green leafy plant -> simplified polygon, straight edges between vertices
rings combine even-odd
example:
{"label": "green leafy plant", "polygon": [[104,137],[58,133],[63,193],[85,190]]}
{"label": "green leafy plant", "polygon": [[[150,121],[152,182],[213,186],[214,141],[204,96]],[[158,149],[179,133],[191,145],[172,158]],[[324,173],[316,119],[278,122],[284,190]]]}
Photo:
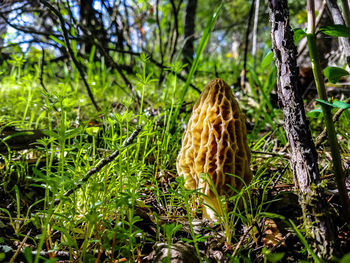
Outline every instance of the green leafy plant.
{"label": "green leafy plant", "polygon": [[330,82],[335,83],[337,83],[341,77],[350,75],[350,73],[347,71],[341,68],[337,67],[328,67],[324,70],[324,74]]}
{"label": "green leafy plant", "polygon": [[[345,177],[342,165],[338,142],[332,116],[331,107],[325,103],[328,99],[322,74],[316,41],[315,16],[314,4],[313,0],[308,0],[308,21],[307,38],[310,57],[318,95],[320,100],[322,101],[321,106],[328,134],[328,140],[330,144],[335,177],[345,215],[346,221],[350,223],[350,202],[345,185]],[[321,31],[331,35],[337,36],[344,35],[348,30],[342,26],[332,26],[334,27],[323,28]]]}
{"label": "green leafy plant", "polygon": [[[202,54],[207,44],[211,33],[214,28],[217,19],[218,19],[222,6],[222,2],[213,12],[205,28],[199,44],[196,51],[196,55],[193,62],[186,80],[186,82],[182,90],[178,105],[174,114],[174,116],[173,120],[176,120],[178,116],[180,108],[181,107],[189,88],[193,77],[197,69]],[[174,122],[173,125],[171,126],[174,126]]]}
{"label": "green leafy plant", "polygon": [[285,254],[286,253],[280,252],[282,253],[271,253],[268,249],[264,247],[262,253],[264,256],[264,262],[273,262],[271,263],[280,262],[282,260]]}
{"label": "green leafy plant", "polygon": [[313,260],[318,263],[324,262],[314,253],[314,252],[308,243],[304,236],[297,227],[292,220],[289,220],[290,223],[293,229],[296,233],[298,237],[306,249],[310,256],[312,256]]}
{"label": "green leafy plant", "polygon": [[327,35],[335,37],[350,37],[350,27],[349,27],[342,25],[330,25],[328,26],[320,27],[318,32],[321,32]]}

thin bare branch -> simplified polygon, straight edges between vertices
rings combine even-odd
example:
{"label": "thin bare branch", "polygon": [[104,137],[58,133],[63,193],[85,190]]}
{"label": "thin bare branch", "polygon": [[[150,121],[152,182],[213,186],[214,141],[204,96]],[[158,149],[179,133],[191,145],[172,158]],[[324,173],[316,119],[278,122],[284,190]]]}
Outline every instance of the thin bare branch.
{"label": "thin bare branch", "polygon": [[63,34],[63,36],[66,46],[67,51],[75,66],[76,66],[86,88],[91,101],[97,111],[101,111],[95,100],[90,87],[86,79],[85,74],[83,70],[81,65],[76,58],[70,44],[69,37],[67,30],[65,27],[65,23],[63,18],[60,12],[47,1],[45,0],[39,0],[43,5],[47,7],[58,17]]}

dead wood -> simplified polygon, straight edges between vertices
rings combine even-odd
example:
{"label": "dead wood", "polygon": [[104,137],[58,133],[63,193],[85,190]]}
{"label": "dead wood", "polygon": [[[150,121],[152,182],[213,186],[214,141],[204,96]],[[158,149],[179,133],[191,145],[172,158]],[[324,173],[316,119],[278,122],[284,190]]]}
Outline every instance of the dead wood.
{"label": "dead wood", "polygon": [[335,244],[336,231],[329,214],[329,208],[323,190],[320,186],[320,174],[318,169],[317,154],[315,146],[311,136],[299,87],[298,82],[297,52],[293,39],[293,32],[289,24],[289,14],[287,2],[286,0],[277,1],[269,0],[272,43],[278,77],[277,83],[279,102],[283,111],[284,119],[284,127],[289,144],[291,148],[291,156],[290,163],[293,171],[295,184],[299,189],[299,202],[302,208],[304,222],[307,229],[308,236],[313,242],[318,255],[324,258],[330,258],[336,249]]}
{"label": "dead wood", "polygon": [[0,153],[7,153],[9,149],[18,151],[21,150],[33,148],[35,147],[35,142],[39,139],[43,138],[45,136],[43,132],[40,130],[17,130],[12,127],[8,126],[4,128],[3,128],[0,133]]}

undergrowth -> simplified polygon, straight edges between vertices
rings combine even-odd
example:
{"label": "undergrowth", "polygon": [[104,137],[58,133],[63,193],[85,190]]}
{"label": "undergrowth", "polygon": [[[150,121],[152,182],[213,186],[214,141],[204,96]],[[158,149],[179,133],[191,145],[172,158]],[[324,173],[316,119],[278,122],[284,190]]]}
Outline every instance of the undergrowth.
{"label": "undergrowth", "polygon": [[[183,131],[190,113],[191,107],[198,94],[190,88],[185,98],[189,103],[181,107],[178,100],[183,94],[183,83],[178,80],[175,73],[181,72],[182,66],[178,63],[169,66],[169,71],[160,88],[157,77],[146,55],[141,55],[138,72],[132,82],[140,99],[139,104],[126,88],[118,85],[119,77],[108,69],[103,63],[88,61],[87,80],[91,85],[97,101],[102,107],[101,112],[95,112],[83,88],[76,69],[61,63],[55,64],[51,63],[45,67],[44,80],[48,92],[44,91],[40,83],[40,66],[26,64],[24,57],[14,57],[2,65],[1,86],[1,130],[16,129],[29,133],[35,130],[42,130],[45,136],[37,140],[30,149],[20,151],[8,150],[1,153],[1,190],[10,196],[12,206],[0,204],[1,221],[11,224],[13,237],[21,243],[25,238],[28,245],[23,250],[27,262],[38,262],[43,259],[52,263],[59,252],[65,251],[70,261],[97,262],[101,258],[109,260],[139,261],[154,243],[164,242],[169,249],[175,241],[181,240],[194,246],[195,252],[203,263],[209,260],[207,255],[203,255],[202,247],[215,237],[225,243],[230,261],[239,262],[251,260],[253,237],[249,232],[257,232],[262,218],[276,218],[283,221],[284,217],[268,210],[276,201],[269,196],[275,181],[292,185],[292,175],[288,167],[288,153],[282,149],[287,143],[281,122],[282,114],[270,96],[274,91],[276,80],[276,71],[274,67],[261,67],[256,71],[251,70],[248,76],[249,88],[241,89],[235,84],[233,89],[247,117],[249,145],[253,152],[251,166],[254,173],[253,182],[229,200],[222,199],[221,206],[230,208],[220,220],[219,227],[205,226],[197,229],[201,216],[201,196],[198,192],[185,189],[183,179],[178,178],[175,165]],[[63,195],[81,180],[86,173],[116,149],[121,149],[118,157],[82,184],[69,196]],[[344,115],[338,123],[339,134],[344,137],[342,148],[349,155],[349,136],[345,129],[349,123],[349,115]],[[135,129],[136,125],[141,125],[142,129],[132,144],[125,148],[121,147],[124,141]],[[194,82],[201,90],[210,78],[201,76],[199,67],[198,77]],[[0,245],[4,247],[8,239],[4,236],[0,238]],[[232,76],[226,80],[230,83],[238,83],[236,75],[234,80]],[[246,240],[238,246],[241,235],[246,235]],[[8,136],[2,139],[3,144],[13,137]],[[311,120],[313,125],[319,125],[317,118]],[[328,163],[324,163],[324,171],[326,175]],[[47,251],[45,255],[39,253]]]}

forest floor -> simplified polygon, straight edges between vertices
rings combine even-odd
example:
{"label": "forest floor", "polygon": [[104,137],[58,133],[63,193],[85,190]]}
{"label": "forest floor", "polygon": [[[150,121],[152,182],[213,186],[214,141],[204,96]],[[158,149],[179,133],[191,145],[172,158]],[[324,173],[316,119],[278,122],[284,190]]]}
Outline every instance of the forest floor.
{"label": "forest floor", "polygon": [[[302,237],[306,235],[302,227],[302,213],[299,205],[297,192],[293,184],[281,182],[287,167],[283,166],[279,159],[283,153],[279,152],[277,165],[266,168],[266,172],[258,179],[266,183],[249,188],[249,202],[245,208],[237,208],[237,202],[232,200],[227,203],[228,217],[220,222],[212,223],[201,219],[203,206],[198,195],[189,198],[187,201],[190,207],[190,217],[177,194],[181,192],[176,174],[168,170],[161,169],[152,180],[148,179],[142,181],[142,186],[137,193],[137,199],[128,205],[130,210],[125,219],[121,219],[117,210],[105,212],[93,219],[95,233],[91,233],[87,243],[86,229],[84,220],[76,223],[72,233],[65,233],[63,226],[54,215],[61,209],[57,203],[53,206],[42,201],[47,193],[33,178],[38,175],[38,170],[43,170],[48,161],[40,157],[43,152],[36,150],[24,150],[17,154],[17,161],[12,154],[12,163],[20,164],[27,174],[22,179],[20,174],[15,174],[16,169],[7,177],[6,188],[0,188],[0,224],[0,245],[3,252],[1,261],[6,262],[34,262],[35,255],[40,251],[40,262],[171,262],[197,262],[222,262],[297,262],[310,260],[310,251],[293,227],[291,221],[298,227]],[[338,247],[342,253],[350,250],[350,233],[341,217],[341,209],[332,176],[323,177],[330,207],[327,213],[331,214],[338,230]],[[45,229],[47,236],[43,239],[42,233],[45,222],[45,205],[52,208],[50,222]],[[271,156],[265,153],[253,152],[255,163],[271,161]],[[110,202],[122,202],[115,193],[109,196]],[[75,209],[68,199],[63,201],[65,209]],[[54,157],[52,166],[55,170],[59,168],[59,160]],[[108,182],[113,179],[109,178],[100,187],[104,188]],[[131,215],[133,222],[131,228],[128,219]],[[44,240],[40,250],[38,249],[40,241]],[[62,216],[69,216],[66,210]],[[53,202],[50,192],[48,199]],[[273,180],[268,177],[274,173]],[[6,169],[3,162],[1,169]],[[123,225],[119,228],[116,224]],[[259,173],[255,169],[254,174]]]}

